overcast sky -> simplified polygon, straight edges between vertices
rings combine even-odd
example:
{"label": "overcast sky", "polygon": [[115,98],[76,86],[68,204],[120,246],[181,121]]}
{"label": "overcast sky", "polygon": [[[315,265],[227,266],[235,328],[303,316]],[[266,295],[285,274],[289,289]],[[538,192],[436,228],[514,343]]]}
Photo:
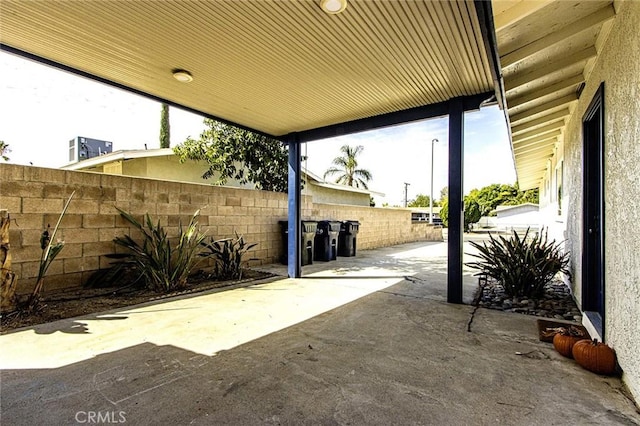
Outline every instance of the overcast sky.
{"label": "overcast sky", "polygon": [[[115,150],[154,148],[159,147],[159,129],[160,105],[156,102],[12,55],[0,52],[0,139],[9,144],[11,163],[55,168],[67,164],[69,140],[79,136],[111,141]],[[434,151],[434,195],[437,200],[442,188],[447,185],[448,121],[444,118],[423,121],[395,127],[309,143],[306,148],[308,170],[322,177],[343,144],[361,145],[365,148],[359,159],[360,166],[370,171],[374,177],[369,186],[372,190],[385,193],[386,197],[375,197],[377,204],[403,205],[404,199],[404,182],[409,183],[407,198],[411,199],[420,193],[430,195],[431,141],[438,138]],[[480,111],[465,114],[465,163],[464,184],[465,192],[494,183],[515,183],[515,173],[503,113],[496,107],[487,107]],[[172,107],[170,113],[172,147],[178,144],[190,136],[196,138],[204,128],[201,117]]]}

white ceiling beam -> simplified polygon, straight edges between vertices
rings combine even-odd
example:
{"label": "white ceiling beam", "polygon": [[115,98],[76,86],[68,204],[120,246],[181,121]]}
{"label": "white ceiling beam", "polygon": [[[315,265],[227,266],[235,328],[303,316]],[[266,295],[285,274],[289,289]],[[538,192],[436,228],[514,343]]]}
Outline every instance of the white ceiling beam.
{"label": "white ceiling beam", "polygon": [[507,98],[507,105],[509,109],[517,107],[540,98],[563,90],[579,84],[585,81],[585,77],[581,73],[576,75],[566,78],[559,82],[536,90],[532,93],[514,98],[510,100]]}
{"label": "white ceiling beam", "polygon": [[513,143],[514,151],[522,147],[534,145],[539,142],[557,138],[562,133],[559,129],[546,134],[537,136],[529,139],[525,141],[515,142]]}
{"label": "white ceiling beam", "polygon": [[523,0],[510,8],[494,16],[494,23],[495,31],[497,32],[522,19],[523,19],[550,4],[554,0],[541,0],[537,1]]}
{"label": "white ceiling beam", "polygon": [[512,135],[515,135],[544,124],[563,119],[570,114],[570,110],[566,107],[565,109],[555,112],[517,126],[512,126],[511,131]]}
{"label": "white ceiling beam", "polygon": [[515,124],[537,114],[541,113],[546,111],[569,103],[577,100],[578,98],[577,92],[572,94],[556,99],[517,114],[510,116],[510,123]]}
{"label": "white ceiling beam", "polygon": [[513,152],[515,156],[517,152],[521,152],[528,149],[534,148],[537,146],[550,145],[548,144],[555,145],[558,141],[558,135],[554,135],[550,136],[546,136],[538,139],[534,141],[527,141],[527,143],[523,143],[520,145],[513,147]]}
{"label": "white ceiling beam", "polygon": [[550,74],[575,64],[589,59],[597,55],[597,50],[593,45],[580,51],[556,61],[549,63],[545,66],[537,67],[532,71],[528,72],[526,68],[524,72],[512,77],[505,78],[505,90],[509,91]]}
{"label": "white ceiling beam", "polygon": [[529,140],[535,138],[539,136],[546,136],[546,134],[553,132],[555,135],[555,131],[564,127],[564,122],[555,122],[545,126],[522,133],[519,135],[512,137],[512,141],[514,145],[521,142]]}
{"label": "white ceiling beam", "polygon": [[520,162],[524,159],[533,157],[538,158],[542,154],[548,155],[553,152],[553,148],[555,144],[553,140],[544,144],[541,144],[522,149],[518,151],[514,152],[514,154],[516,161]]}
{"label": "white ceiling beam", "polygon": [[555,44],[563,41],[572,36],[610,19],[615,16],[614,5],[610,4],[605,7],[579,20],[569,24],[557,31],[536,40],[508,54],[501,56],[500,62],[503,69],[513,65],[538,52]]}
{"label": "white ceiling beam", "polygon": [[542,177],[539,177],[534,179],[530,178],[526,180],[518,180],[519,186],[520,189],[524,191],[527,190],[532,189],[536,189],[540,188],[540,185],[542,181]]}

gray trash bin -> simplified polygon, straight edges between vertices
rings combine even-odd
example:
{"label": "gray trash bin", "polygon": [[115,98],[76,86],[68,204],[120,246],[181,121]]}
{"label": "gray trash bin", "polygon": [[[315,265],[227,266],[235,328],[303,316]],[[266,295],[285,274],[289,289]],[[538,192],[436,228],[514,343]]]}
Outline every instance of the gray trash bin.
{"label": "gray trash bin", "polygon": [[330,221],[326,220],[324,221],[319,221],[317,225],[317,229],[314,241],[314,260],[319,261],[329,261],[337,259],[338,239],[341,223],[337,221]]}
{"label": "gray trash bin", "polygon": [[[313,263],[314,255],[314,238],[316,234],[317,225],[317,221],[301,221],[301,265],[308,265]],[[281,229],[283,252],[280,258],[282,264],[287,265],[288,263],[288,221],[279,221]]]}
{"label": "gray trash bin", "polygon": [[338,256],[349,257],[356,256],[357,236],[359,229],[360,222],[349,220],[341,223],[338,241]]}

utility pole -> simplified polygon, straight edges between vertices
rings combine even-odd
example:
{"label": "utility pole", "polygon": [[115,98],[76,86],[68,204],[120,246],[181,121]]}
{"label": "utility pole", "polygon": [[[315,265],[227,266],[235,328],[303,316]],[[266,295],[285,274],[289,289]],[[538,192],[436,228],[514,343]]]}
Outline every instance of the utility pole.
{"label": "utility pole", "polygon": [[409,187],[410,183],[406,183],[406,182],[404,183],[405,187],[404,190],[405,194],[404,207],[406,208],[408,205],[408,185]]}
{"label": "utility pole", "polygon": [[434,144],[438,142],[438,139],[433,138],[432,142],[431,159],[431,179],[430,200],[430,209],[429,224],[433,224],[433,191],[434,159]]}

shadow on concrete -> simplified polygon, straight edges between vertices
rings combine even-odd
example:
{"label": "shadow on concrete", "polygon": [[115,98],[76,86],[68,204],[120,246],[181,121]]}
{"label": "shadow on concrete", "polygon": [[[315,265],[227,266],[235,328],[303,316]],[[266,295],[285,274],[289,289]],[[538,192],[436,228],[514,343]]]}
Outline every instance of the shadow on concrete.
{"label": "shadow on concrete", "polygon": [[414,283],[404,282],[298,324],[234,348],[208,356],[173,346],[143,343],[58,368],[2,370],[1,416],[5,424],[72,424],[86,422],[89,412],[134,424],[349,424],[358,425],[419,424],[634,424],[640,420],[631,403],[619,393],[620,380],[593,375],[555,353],[550,344],[538,342],[533,318],[482,310],[478,312],[473,333],[465,331],[471,307],[394,295],[411,289]]}

